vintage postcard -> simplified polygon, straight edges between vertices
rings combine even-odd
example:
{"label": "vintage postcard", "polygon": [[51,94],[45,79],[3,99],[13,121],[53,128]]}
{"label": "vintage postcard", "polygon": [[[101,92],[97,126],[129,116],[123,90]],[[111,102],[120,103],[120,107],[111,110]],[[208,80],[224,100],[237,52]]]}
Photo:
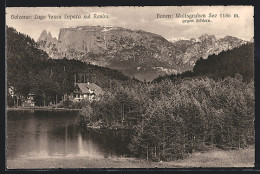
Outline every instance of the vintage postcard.
{"label": "vintage postcard", "polygon": [[105,168],[181,168],[204,167],[254,167],[255,157],[255,138],[254,121],[255,117],[254,72],[254,6],[169,6],[119,7],[6,7],[6,14],[6,117],[6,169]]}

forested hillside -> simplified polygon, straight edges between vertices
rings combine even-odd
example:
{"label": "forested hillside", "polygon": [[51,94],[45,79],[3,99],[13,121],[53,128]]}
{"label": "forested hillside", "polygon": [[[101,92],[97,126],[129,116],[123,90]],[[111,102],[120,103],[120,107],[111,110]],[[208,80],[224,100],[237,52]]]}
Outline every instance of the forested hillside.
{"label": "forested hillside", "polygon": [[248,82],[254,78],[254,43],[248,43],[232,50],[225,51],[220,53],[217,55],[211,55],[206,59],[200,58],[196,63],[194,67],[193,71],[187,71],[181,74],[174,75],[170,75],[162,76],[154,80],[154,81],[158,82],[164,79],[168,79],[175,80],[179,78],[187,78],[204,76],[209,77],[216,79],[222,79],[229,76],[234,78],[236,74],[240,74],[242,76],[243,80]]}
{"label": "forested hillside", "polygon": [[243,75],[242,76],[245,81],[249,81],[253,79],[254,75],[254,45],[253,43],[249,43],[247,44],[242,46],[238,48],[236,48],[232,50],[221,52],[220,54],[216,55],[212,55],[207,58],[209,59],[199,59],[196,63],[193,70],[195,75],[207,75],[214,78],[223,78],[227,76],[235,77],[233,76],[238,73],[238,74]]}
{"label": "forested hillside", "polygon": [[[73,92],[74,78],[76,74],[78,80],[79,78],[79,74],[85,74],[87,78],[86,81],[92,82],[98,85],[102,88],[110,88],[117,83],[130,80],[130,79],[118,71],[85,63],[79,61],[66,59],[66,58],[57,60],[48,58],[48,55],[44,51],[37,49],[37,45],[34,40],[27,36],[17,32],[14,28],[6,27],[7,35],[7,76],[8,86],[13,86],[16,94],[26,96],[30,93],[36,94],[36,105],[43,105],[43,101],[47,103],[55,101],[57,96],[59,102],[63,95]],[[12,105],[14,102],[8,102]]]}

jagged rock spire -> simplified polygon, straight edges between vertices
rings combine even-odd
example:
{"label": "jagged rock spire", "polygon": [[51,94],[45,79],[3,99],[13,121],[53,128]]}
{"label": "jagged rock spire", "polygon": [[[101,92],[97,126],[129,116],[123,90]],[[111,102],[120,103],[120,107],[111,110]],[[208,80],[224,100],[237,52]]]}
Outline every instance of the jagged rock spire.
{"label": "jagged rock spire", "polygon": [[45,40],[46,39],[48,35],[46,30],[44,29],[41,34],[38,40],[38,41]]}

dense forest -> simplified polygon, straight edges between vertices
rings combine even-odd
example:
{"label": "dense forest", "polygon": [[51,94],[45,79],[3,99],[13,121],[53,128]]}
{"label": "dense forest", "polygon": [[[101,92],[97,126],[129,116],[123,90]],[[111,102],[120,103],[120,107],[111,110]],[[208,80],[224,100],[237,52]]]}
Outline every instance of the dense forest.
{"label": "dense forest", "polygon": [[115,92],[107,92],[101,101],[89,103],[85,106],[79,115],[77,121],[83,126],[88,124],[101,122],[104,127],[127,128],[134,131],[131,143],[128,148],[139,157],[145,158],[149,155],[149,159],[156,160],[172,160],[182,158],[188,153],[203,150],[207,147],[215,147],[223,149],[229,149],[245,147],[254,143],[254,84],[252,80],[250,83],[243,82],[241,75],[237,74],[235,78],[227,77],[221,80],[215,80],[207,77],[197,78],[190,80],[180,79],[174,82],[170,80],[165,80],[159,83],[144,84],[121,86],[115,88]]}
{"label": "dense forest", "polygon": [[101,100],[91,102],[87,100],[75,103],[69,100],[64,100],[56,107],[77,108],[82,108],[76,120],[80,126],[86,127],[98,125],[105,128],[128,129],[132,132],[131,142],[128,147],[135,156],[155,161],[164,160],[172,160],[184,158],[189,153],[213,147],[224,149],[230,149],[246,147],[254,143],[254,83],[253,44],[249,44],[212,56],[207,59],[201,59],[197,61],[193,72],[187,72],[183,74],[160,77],[152,82],[141,82],[127,77],[117,71],[84,63],[74,60],[63,59],[59,60],[49,59],[45,53],[37,49],[36,43],[27,36],[17,32],[12,28],[7,27],[7,74],[8,86],[14,86],[18,94],[25,95],[36,93],[35,101],[40,106],[42,101],[50,102],[54,100],[57,94],[61,102],[63,94],[73,91],[74,75],[82,73],[87,74],[87,80],[97,84],[102,88],[104,94]]}

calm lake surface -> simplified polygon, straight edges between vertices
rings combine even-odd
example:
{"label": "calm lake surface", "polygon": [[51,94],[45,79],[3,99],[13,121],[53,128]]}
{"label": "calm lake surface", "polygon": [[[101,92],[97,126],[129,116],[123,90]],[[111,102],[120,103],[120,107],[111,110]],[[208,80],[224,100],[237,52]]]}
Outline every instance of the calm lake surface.
{"label": "calm lake surface", "polygon": [[79,128],[75,123],[75,119],[77,115],[78,111],[38,111],[8,111],[7,114],[7,159],[32,158],[44,158],[67,157],[89,157],[102,158],[125,157],[129,157],[130,153],[126,147],[129,142],[130,133],[126,131],[104,130],[95,130],[90,131],[85,129]]}

